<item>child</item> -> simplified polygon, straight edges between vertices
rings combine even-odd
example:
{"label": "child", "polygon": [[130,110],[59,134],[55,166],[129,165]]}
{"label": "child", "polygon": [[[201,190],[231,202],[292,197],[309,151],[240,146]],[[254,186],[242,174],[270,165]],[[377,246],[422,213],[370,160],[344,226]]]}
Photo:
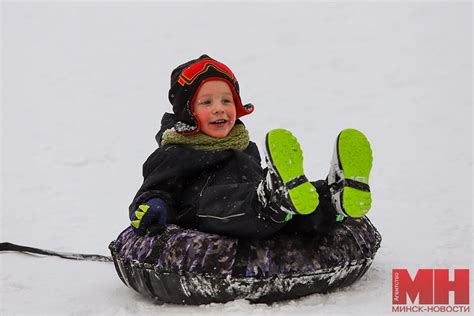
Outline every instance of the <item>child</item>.
{"label": "child", "polygon": [[265,238],[282,229],[302,232],[321,231],[348,216],[356,218],[364,216],[371,207],[371,195],[368,182],[372,161],[372,154],[369,143],[362,133],[351,129],[342,131],[338,137],[328,179],[312,183],[304,176],[302,151],[295,137],[288,131],[281,129],[273,130],[266,134],[265,153],[267,168],[262,170],[260,157],[256,144],[249,140],[248,132],[239,118],[252,113],[254,109],[252,104],[242,104],[237,80],[231,70],[225,65],[207,56],[203,55],[176,68],[172,73],[169,100],[173,106],[174,114],[165,113],[161,122],[162,126],[156,137],[159,147],[149,157],[143,165],[144,181],[129,208],[132,228],[139,236],[154,230],[159,230],[169,223],[208,232],[241,237]]}

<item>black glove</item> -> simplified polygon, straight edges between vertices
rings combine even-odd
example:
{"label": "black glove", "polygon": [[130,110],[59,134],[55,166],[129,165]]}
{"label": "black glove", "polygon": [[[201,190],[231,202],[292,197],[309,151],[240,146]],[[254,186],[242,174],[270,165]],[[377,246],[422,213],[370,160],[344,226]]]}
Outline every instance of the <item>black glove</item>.
{"label": "black glove", "polygon": [[142,204],[138,206],[136,210],[130,214],[131,224],[133,231],[138,235],[142,236],[149,232],[153,235],[158,233],[163,230],[167,222],[168,214],[166,203],[162,199],[158,198],[153,198]]}

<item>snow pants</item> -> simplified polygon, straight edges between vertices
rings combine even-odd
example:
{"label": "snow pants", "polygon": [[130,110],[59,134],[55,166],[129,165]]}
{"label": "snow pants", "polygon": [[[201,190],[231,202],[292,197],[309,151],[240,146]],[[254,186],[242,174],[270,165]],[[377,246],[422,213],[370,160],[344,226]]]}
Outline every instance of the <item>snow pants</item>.
{"label": "snow pants", "polygon": [[279,231],[288,232],[315,233],[323,233],[331,228],[336,222],[336,212],[331,203],[331,199],[328,186],[326,180],[320,180],[312,183],[317,189],[319,196],[319,204],[316,210],[309,215],[294,215],[292,219],[287,222],[277,223],[258,214],[265,213],[258,199],[254,184],[250,183],[211,186],[207,188],[202,197],[197,215],[197,229],[202,231],[232,236],[242,238],[253,238],[261,239],[269,237]]}

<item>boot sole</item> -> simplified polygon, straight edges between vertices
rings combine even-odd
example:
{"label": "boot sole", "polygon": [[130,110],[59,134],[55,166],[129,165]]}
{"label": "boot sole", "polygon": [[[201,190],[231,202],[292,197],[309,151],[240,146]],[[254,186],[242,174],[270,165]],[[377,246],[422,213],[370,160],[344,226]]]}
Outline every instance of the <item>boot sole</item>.
{"label": "boot sole", "polygon": [[[345,179],[350,179],[355,181],[364,183],[368,185],[370,173],[372,166],[373,156],[370,144],[365,135],[359,131],[354,129],[346,129],[339,134],[337,143],[339,167],[342,171]],[[350,217],[359,218],[367,214],[371,207],[372,200],[370,191],[367,191],[345,186],[341,195],[341,202],[344,210]]]}
{"label": "boot sole", "polygon": [[[304,176],[302,151],[300,145],[295,137],[289,131],[282,129],[276,129],[267,133],[265,147],[266,151],[266,155],[270,161],[269,167],[277,174],[285,185],[293,179]],[[308,180],[298,186],[288,189],[288,196],[294,208],[295,212],[302,215],[306,215],[314,212],[319,204],[319,196],[314,186]]]}

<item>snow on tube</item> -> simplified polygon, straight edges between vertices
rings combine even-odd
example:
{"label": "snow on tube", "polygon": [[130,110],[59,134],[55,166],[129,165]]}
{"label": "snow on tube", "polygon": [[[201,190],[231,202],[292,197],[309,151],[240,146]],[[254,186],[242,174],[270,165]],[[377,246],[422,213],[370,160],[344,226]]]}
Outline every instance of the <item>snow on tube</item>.
{"label": "snow on tube", "polygon": [[140,237],[134,234],[130,227],[126,229],[109,245],[118,275],[127,286],[145,295],[152,297],[159,303],[168,303],[197,305],[215,302],[222,303],[237,299],[246,299],[255,303],[269,303],[280,300],[293,299],[315,293],[323,293],[352,284],[360,278],[369,268],[380,245],[381,235],[366,217],[359,219],[346,219],[343,223],[338,223],[326,234],[314,235],[281,233],[264,240],[240,239],[181,228],[175,225],[168,225],[160,235]]}

